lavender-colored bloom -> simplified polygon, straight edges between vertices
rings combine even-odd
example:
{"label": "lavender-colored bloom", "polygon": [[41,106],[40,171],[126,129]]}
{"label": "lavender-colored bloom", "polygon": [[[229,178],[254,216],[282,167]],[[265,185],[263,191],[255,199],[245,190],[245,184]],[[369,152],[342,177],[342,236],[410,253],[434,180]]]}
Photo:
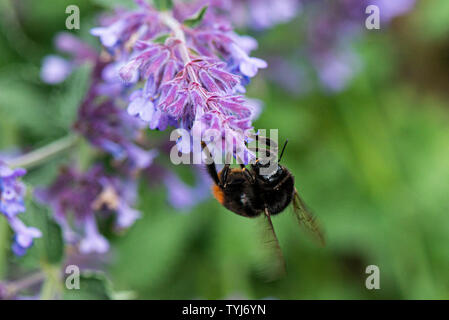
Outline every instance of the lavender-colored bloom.
{"label": "lavender-colored bloom", "polygon": [[105,25],[91,29],[91,34],[100,38],[101,43],[112,53],[120,52],[120,54],[126,53],[133,45],[135,40],[139,39],[143,40],[150,39],[157,35],[160,31],[164,29],[163,25],[160,23],[157,11],[155,10],[144,1],[140,0],[135,0],[139,7],[138,10],[132,11],[127,11],[117,10],[115,15],[106,19],[104,19]]}
{"label": "lavender-colored bloom", "polygon": [[[224,137],[229,134],[238,146],[227,151],[235,154],[246,149],[246,131],[251,129],[252,108],[247,105],[244,98],[235,94],[244,91],[243,86],[249,82],[249,78],[255,76],[258,70],[266,67],[266,62],[260,59],[251,57],[247,54],[258,45],[253,38],[237,36],[227,21],[210,12],[197,27],[183,27],[186,40],[171,37],[171,31],[163,24],[163,20],[157,11],[139,1],[140,8],[136,11],[118,12],[106,25],[92,30],[92,34],[99,36],[102,43],[113,55],[116,61],[123,61],[123,57],[128,57],[128,62],[122,66],[119,73],[122,79],[130,85],[134,84],[137,74],[139,79],[144,82],[144,87],[135,91],[130,97],[128,113],[146,122],[151,129],[163,130],[170,125],[192,130],[196,121],[196,132],[201,134],[208,129],[216,129]],[[182,11],[175,6],[175,16],[180,24],[187,16],[185,6]],[[169,36],[164,43],[154,42],[155,38],[165,34]],[[199,123],[204,128],[198,129]]]}
{"label": "lavender-colored bloom", "polygon": [[301,12],[302,4],[302,0],[278,0],[274,1],[268,0],[211,0],[210,5],[214,8],[218,9],[219,13],[225,13],[237,26],[244,27],[249,27],[256,30],[262,30],[270,28],[280,24],[289,22]]}
{"label": "lavender-colored bloom", "polygon": [[45,57],[42,64],[42,67],[40,76],[43,81],[49,84],[57,84],[63,82],[71,73],[73,69],[73,64],[61,57],[53,55]]}
{"label": "lavender-colored bloom", "polygon": [[170,172],[166,172],[163,178],[164,183],[167,189],[168,195],[168,201],[173,208],[180,210],[188,210],[198,203],[203,201],[209,197],[210,193],[210,179],[207,174],[199,169],[195,169],[197,180],[194,186],[191,186],[182,181],[176,174]]}
{"label": "lavender-colored bloom", "polygon": [[55,47],[61,52],[70,55],[73,59],[76,64],[80,64],[89,61],[93,61],[97,58],[97,54],[95,50],[91,46],[84,42],[80,39],[72,34],[67,32],[61,32],[56,35],[54,42]]}
{"label": "lavender-colored bloom", "polygon": [[405,14],[413,9],[414,5],[415,7],[416,0],[397,0],[393,1],[389,0],[369,0],[370,4],[377,5],[379,8],[381,21],[388,23],[394,18],[401,15]]}
{"label": "lavender-colored bloom", "polygon": [[31,247],[35,238],[40,238],[42,235],[41,231],[36,228],[32,227],[28,227],[20,220],[16,216],[8,219],[10,225],[15,234],[14,237],[14,241],[12,247],[14,253],[18,256],[22,256],[26,253],[27,249]]}
{"label": "lavender-colored bloom", "polygon": [[383,0],[370,0],[366,1],[354,0],[339,0],[334,2],[315,1],[312,5],[317,5],[320,10],[315,10],[315,15],[309,20],[308,33],[307,49],[313,64],[317,70],[318,77],[324,88],[331,91],[341,91],[360,69],[361,62],[357,54],[351,49],[351,45],[362,35],[365,29],[364,24],[366,17],[365,11],[367,6],[371,4],[379,6],[381,21],[385,23],[390,23],[391,19],[399,15],[404,14],[413,8],[415,0],[399,0],[395,1]]}
{"label": "lavender-colored bloom", "polygon": [[24,198],[26,190],[25,189],[25,185],[17,179],[27,174],[24,169],[14,169],[9,168],[6,164],[0,161],[0,212],[4,214],[8,218],[13,218],[20,213],[25,212]]}
{"label": "lavender-colored bloom", "polygon": [[81,253],[87,254],[92,252],[105,253],[109,248],[109,242],[98,232],[97,219],[114,213],[116,217],[116,225],[118,229],[130,227],[141,214],[131,208],[135,199],[133,182],[120,180],[106,175],[101,167],[97,166],[92,168],[87,172],[81,173],[72,168],[67,168],[62,171],[54,183],[50,187],[36,191],[36,198],[41,202],[48,205],[52,208],[54,218],[62,228],[65,240],[69,243],[77,244]]}
{"label": "lavender-colored bloom", "polygon": [[267,67],[267,63],[263,60],[258,58],[253,57],[249,57],[244,50],[234,43],[229,46],[229,48],[235,63],[239,66],[239,69],[242,75],[249,77],[254,77],[257,73],[258,69],[265,68]]}
{"label": "lavender-colored bloom", "polygon": [[[111,154],[114,159],[121,162],[125,161],[130,172],[150,165],[157,153],[155,150],[147,151],[138,146],[136,142],[144,126],[143,122],[128,115],[126,111],[117,106],[122,95],[128,88],[119,77],[118,71],[124,62],[120,61],[105,63],[108,61],[103,57],[98,57],[90,46],[86,44],[76,37],[67,33],[60,33],[55,40],[56,47],[62,52],[69,53],[72,57],[71,65],[75,66],[85,62],[90,62],[94,66],[91,78],[91,86],[79,110],[78,118],[74,126],[75,130],[82,134],[91,144],[105,152]],[[97,98],[105,94],[108,98],[101,100]]]}
{"label": "lavender-colored bloom", "polygon": [[28,248],[30,248],[33,243],[33,239],[41,237],[41,233],[38,229],[31,227],[27,227],[17,216],[25,211],[24,198],[26,190],[24,184],[17,179],[21,177],[27,172],[23,169],[12,169],[0,160],[0,212],[5,215],[8,222],[15,234],[12,247],[13,251],[16,255],[21,256],[25,254]]}
{"label": "lavender-colored bloom", "polygon": [[94,252],[101,253],[106,253],[109,249],[109,244],[107,240],[99,233],[96,221],[95,216],[91,215],[85,218],[84,223],[84,237],[80,240],[79,247],[80,253],[87,254]]}
{"label": "lavender-colored bloom", "polygon": [[100,102],[96,100],[95,92],[91,92],[86,98],[80,108],[77,122],[75,124],[75,129],[79,132],[91,143],[98,148],[112,155],[115,160],[120,161],[125,161],[130,170],[141,169],[150,165],[157,154],[155,150],[146,151],[137,145],[136,141],[140,135],[140,131],[143,127],[143,122],[131,116],[124,110],[119,107],[110,99]]}
{"label": "lavender-colored bloom", "polygon": [[250,24],[253,28],[258,29],[266,29],[275,26],[275,25],[287,22],[294,18],[300,12],[301,8],[300,2],[297,0],[279,0],[275,1],[265,0],[250,0],[248,3],[248,11],[250,18]]}
{"label": "lavender-colored bloom", "polygon": [[95,50],[70,33],[62,32],[55,37],[55,45],[57,49],[63,53],[69,54],[71,58],[70,61],[59,56],[53,55],[46,56],[43,61],[40,76],[43,81],[49,84],[57,84],[62,82],[71,74],[75,67],[80,65],[87,61],[91,61],[92,62],[96,60],[96,55]]}
{"label": "lavender-colored bloom", "polygon": [[331,91],[337,92],[343,90],[347,84],[354,76],[360,68],[360,61],[357,55],[348,50],[343,52],[330,52],[325,55],[315,57],[315,61],[317,68],[320,81],[325,88]]}

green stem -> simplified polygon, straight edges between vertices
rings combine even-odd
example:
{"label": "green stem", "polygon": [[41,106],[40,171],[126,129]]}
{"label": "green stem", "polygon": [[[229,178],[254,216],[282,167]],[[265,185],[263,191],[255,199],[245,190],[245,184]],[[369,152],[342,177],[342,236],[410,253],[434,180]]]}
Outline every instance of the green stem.
{"label": "green stem", "polygon": [[42,269],[44,270],[46,277],[45,281],[42,287],[40,297],[41,300],[49,300],[56,299],[62,290],[60,280],[61,282],[60,268],[59,266],[51,265],[44,265]]}
{"label": "green stem", "polygon": [[9,296],[14,296],[20,292],[21,291],[28,288],[40,283],[45,279],[45,274],[42,272],[37,272],[25,278],[9,283],[8,283],[7,287],[7,291]]}
{"label": "green stem", "polygon": [[9,247],[9,242],[8,235],[9,233],[8,224],[5,218],[0,218],[0,280],[3,279],[6,273],[7,269],[7,255]]}
{"label": "green stem", "polygon": [[65,151],[75,146],[79,139],[78,135],[69,135],[65,137],[55,141],[43,147],[18,157],[7,162],[10,167],[31,168],[40,164],[60,153]]}

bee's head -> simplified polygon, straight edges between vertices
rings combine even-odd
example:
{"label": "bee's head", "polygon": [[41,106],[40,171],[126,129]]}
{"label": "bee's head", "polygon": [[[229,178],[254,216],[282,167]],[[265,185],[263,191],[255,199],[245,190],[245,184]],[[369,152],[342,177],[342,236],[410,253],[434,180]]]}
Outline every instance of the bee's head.
{"label": "bee's head", "polygon": [[281,160],[285,150],[288,140],[286,140],[283,147],[283,148],[280,156],[278,160],[275,155],[261,159],[257,159],[255,163],[252,166],[253,169],[258,176],[263,180],[270,183],[276,181],[284,176],[286,169],[279,164]]}
{"label": "bee's head", "polygon": [[267,161],[265,162],[257,160],[252,166],[252,167],[254,171],[257,175],[259,177],[263,180],[267,182],[271,182],[275,181],[281,177],[282,175],[283,177],[284,170],[283,168],[278,162],[274,161],[275,162]]}

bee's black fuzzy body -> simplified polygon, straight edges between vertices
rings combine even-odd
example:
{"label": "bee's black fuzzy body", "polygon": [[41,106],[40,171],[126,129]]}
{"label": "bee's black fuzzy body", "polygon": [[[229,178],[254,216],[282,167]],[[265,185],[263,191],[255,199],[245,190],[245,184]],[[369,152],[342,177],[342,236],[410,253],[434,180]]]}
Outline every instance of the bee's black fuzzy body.
{"label": "bee's black fuzzy body", "polygon": [[[258,160],[248,169],[242,164],[239,169],[231,169],[229,164],[226,164],[220,172],[217,172],[214,161],[207,165],[208,172],[214,182],[213,189],[213,195],[221,204],[229,210],[237,214],[246,217],[253,218],[263,215],[266,223],[268,240],[266,242],[272,249],[275,260],[273,277],[277,278],[285,274],[286,269],[284,260],[271,218],[272,215],[279,214],[292,203],[293,211],[300,225],[303,225],[313,232],[323,246],[325,242],[324,237],[312,214],[307,209],[304,203],[300,197],[294,185],[294,177],[287,168],[279,164],[286,144],[285,144],[278,162],[276,162],[274,170],[268,171],[271,168],[270,163],[264,165]],[[211,155],[207,150],[206,155]]]}
{"label": "bee's black fuzzy body", "polygon": [[213,188],[213,192],[216,199],[229,210],[237,214],[247,217],[257,217],[266,210],[273,216],[283,211],[292,201],[295,192],[294,185],[294,179],[291,173],[285,167],[278,165],[277,170],[273,173],[269,175],[261,175],[259,170],[263,167],[256,163],[249,171],[245,168],[241,169],[233,169],[225,168],[218,173],[218,182]]}

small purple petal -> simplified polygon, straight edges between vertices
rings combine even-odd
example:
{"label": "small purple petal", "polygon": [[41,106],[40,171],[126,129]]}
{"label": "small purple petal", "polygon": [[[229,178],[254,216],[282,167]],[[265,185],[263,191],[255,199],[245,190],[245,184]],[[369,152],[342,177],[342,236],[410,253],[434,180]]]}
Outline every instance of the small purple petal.
{"label": "small purple petal", "polygon": [[85,222],[85,237],[81,240],[80,245],[80,252],[84,254],[94,253],[93,252],[102,254],[109,250],[109,243],[98,231],[97,225],[94,217],[89,217]]}
{"label": "small purple petal", "polygon": [[71,63],[64,59],[58,56],[51,55],[44,58],[40,75],[43,81],[49,84],[57,84],[63,82],[71,73],[73,68]]}

